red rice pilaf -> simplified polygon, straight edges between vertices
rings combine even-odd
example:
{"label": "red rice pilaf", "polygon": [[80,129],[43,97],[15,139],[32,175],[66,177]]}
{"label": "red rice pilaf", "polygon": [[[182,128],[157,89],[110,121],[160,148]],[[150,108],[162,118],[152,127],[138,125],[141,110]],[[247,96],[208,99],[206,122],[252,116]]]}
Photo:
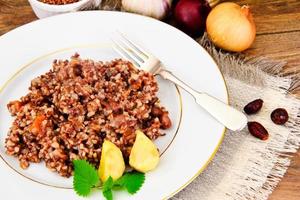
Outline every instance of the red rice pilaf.
{"label": "red rice pilaf", "polygon": [[58,172],[62,176],[67,177],[71,176],[73,171],[72,160],[77,159],[85,159],[97,167],[100,161],[101,149],[104,139],[108,139],[120,148],[126,161],[128,158],[135,139],[135,130],[140,129],[153,140],[162,135],[159,128],[166,129],[172,125],[166,109],[159,105],[159,100],[156,95],[158,88],[157,82],[152,74],[137,69],[129,62],[121,60],[116,60],[109,62],[95,62],[91,60],[83,60],[76,53],[69,61],[54,61],[50,71],[32,80],[28,94],[19,100],[13,101],[7,105],[10,112],[15,118],[5,142],[7,153],[18,158],[23,169],[29,167],[30,162],[38,163],[44,161],[49,170]]}

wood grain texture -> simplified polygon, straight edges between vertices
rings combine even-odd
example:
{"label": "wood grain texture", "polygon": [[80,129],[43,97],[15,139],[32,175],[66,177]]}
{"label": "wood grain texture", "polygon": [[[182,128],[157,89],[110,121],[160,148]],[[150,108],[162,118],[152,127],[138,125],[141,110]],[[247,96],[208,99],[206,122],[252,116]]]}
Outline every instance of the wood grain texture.
{"label": "wood grain texture", "polygon": [[[287,62],[287,65],[284,70],[288,74],[300,73],[300,0],[231,0],[241,4],[249,4],[253,13],[257,28],[257,36],[255,42],[251,48],[244,53],[249,56],[264,56],[273,59]],[[0,35],[1,35],[19,26],[35,20],[37,19],[30,7],[27,0],[0,0]],[[271,196],[270,195],[270,200],[300,200],[300,150],[294,156],[288,171]],[[300,98],[300,89],[297,93]]]}
{"label": "wood grain texture", "polygon": [[0,0],[0,35],[1,35],[21,25],[28,23],[37,19],[37,18],[34,14],[27,0]]}
{"label": "wood grain texture", "polygon": [[277,60],[286,61],[287,65],[285,71],[287,74],[299,72],[300,56],[300,1],[298,0],[236,0],[237,3],[241,4],[248,4],[250,7],[253,14],[257,29],[257,34],[255,42],[251,48],[245,52],[248,55],[265,56]]}
{"label": "wood grain texture", "polygon": [[300,16],[300,11],[299,13],[300,5],[300,0],[243,0],[239,0],[235,2],[242,4],[247,4],[249,5],[254,16],[257,28],[257,34],[259,35],[264,34],[277,33],[293,31],[300,31],[300,22],[299,24]]}

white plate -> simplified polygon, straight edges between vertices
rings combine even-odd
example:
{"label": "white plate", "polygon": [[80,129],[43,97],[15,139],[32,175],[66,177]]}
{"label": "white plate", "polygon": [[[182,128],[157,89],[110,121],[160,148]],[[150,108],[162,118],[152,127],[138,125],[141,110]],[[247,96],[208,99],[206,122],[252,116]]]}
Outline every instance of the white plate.
{"label": "white plate", "polygon": [[[31,79],[49,70],[53,59],[57,58],[68,59],[74,52],[78,52],[84,58],[91,58],[97,60],[108,60],[119,57],[111,48],[109,37],[115,30],[119,30],[161,59],[168,69],[199,91],[204,91],[228,103],[226,86],[223,78],[216,64],[206,51],[192,39],[180,31],[166,24],[151,18],[120,12],[96,11],[88,11],[61,15],[37,21],[18,28],[0,37],[0,85],[4,85],[0,91],[0,156],[0,174],[1,196],[12,199],[39,199],[50,200],[57,199],[80,199],[70,187],[72,186],[72,179],[63,178],[49,171],[43,163],[30,165],[29,169],[23,170],[19,167],[17,159],[6,155],[4,144],[7,133],[12,121],[6,106],[9,101],[20,97],[26,93]],[[170,111],[173,127],[167,131],[167,135],[158,139],[156,143],[163,154],[159,166],[155,171],[146,174],[146,182],[140,191],[132,196],[124,192],[114,192],[115,199],[161,199],[170,197],[181,190],[197,176],[201,173],[216,152],[224,136],[225,128],[216,121],[194,102],[193,98],[186,92],[176,88],[172,83],[159,79],[159,96],[164,106]],[[101,192],[94,192],[88,199],[102,199]]]}

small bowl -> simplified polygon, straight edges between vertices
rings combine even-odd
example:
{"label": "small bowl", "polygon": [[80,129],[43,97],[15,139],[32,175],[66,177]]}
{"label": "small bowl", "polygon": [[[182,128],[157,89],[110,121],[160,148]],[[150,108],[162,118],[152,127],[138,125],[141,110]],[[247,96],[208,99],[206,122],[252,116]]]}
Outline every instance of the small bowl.
{"label": "small bowl", "polygon": [[55,15],[64,13],[73,12],[90,8],[94,8],[99,6],[101,2],[101,0],[79,0],[78,2],[62,5],[55,5],[44,3],[40,1],[36,0],[28,0],[34,12],[38,18],[43,18]]}

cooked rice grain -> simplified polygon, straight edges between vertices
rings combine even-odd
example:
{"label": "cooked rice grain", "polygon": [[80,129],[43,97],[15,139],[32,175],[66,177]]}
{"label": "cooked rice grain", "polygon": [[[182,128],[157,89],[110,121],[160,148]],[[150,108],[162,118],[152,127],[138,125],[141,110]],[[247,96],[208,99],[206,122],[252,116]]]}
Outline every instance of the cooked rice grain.
{"label": "cooked rice grain", "polygon": [[62,176],[69,177],[73,170],[72,159],[86,159],[97,167],[100,159],[102,144],[105,138],[116,144],[123,153],[125,160],[129,157],[130,151],[135,139],[135,130],[140,129],[150,138],[154,140],[161,135],[160,128],[169,128],[171,123],[166,124],[162,118],[168,117],[168,112],[160,106],[157,96],[158,86],[153,75],[141,70],[136,69],[130,62],[119,60],[108,62],[95,62],[91,60],[82,60],[76,53],[69,61],[54,61],[50,71],[32,80],[28,94],[15,101],[11,101],[7,106],[11,114],[15,118],[5,142],[7,154],[18,157],[22,168],[27,168],[31,162],[37,163],[44,161],[49,170],[58,172]]}

